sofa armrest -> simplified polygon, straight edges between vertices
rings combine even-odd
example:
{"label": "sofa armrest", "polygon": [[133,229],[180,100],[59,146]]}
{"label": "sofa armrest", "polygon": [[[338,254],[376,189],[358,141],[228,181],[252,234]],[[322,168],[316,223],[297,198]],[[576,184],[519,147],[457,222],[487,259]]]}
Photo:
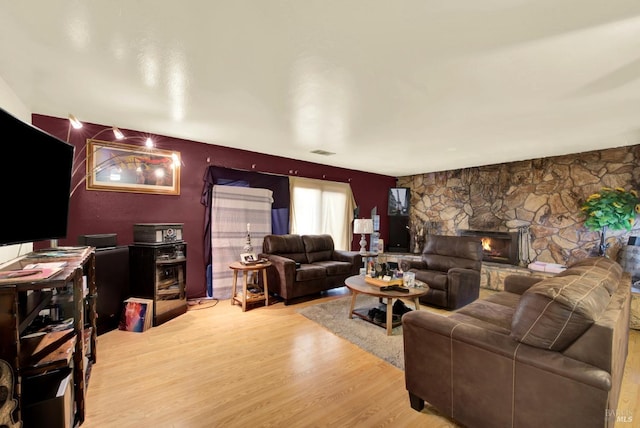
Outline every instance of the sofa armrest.
{"label": "sofa armrest", "polygon": [[[404,349],[405,375],[405,385],[410,395],[421,398],[448,416],[452,415],[452,392],[455,384],[459,385],[455,380],[460,374],[464,375],[467,367],[489,377],[494,377],[493,383],[504,383],[499,385],[505,389],[511,387],[499,371],[485,366],[487,358],[494,356],[500,360],[508,361],[519,343],[508,336],[454,319],[445,315],[422,310],[405,313],[402,318],[402,326]],[[478,359],[478,354],[484,354],[488,357]],[[467,352],[474,348],[476,352]]]}
{"label": "sofa armrest", "polygon": [[[287,284],[290,288],[295,281],[296,275],[296,262],[292,259],[278,255],[272,254],[260,253],[257,257],[268,259],[272,264],[272,268],[268,269],[269,278],[270,284],[275,278],[276,282],[276,286],[281,290],[281,294],[287,295],[286,292]],[[275,271],[275,275],[271,274]]]}
{"label": "sofa armrest", "polygon": [[[431,347],[423,341],[430,335],[437,334],[446,338],[448,349],[451,340],[468,343],[487,351],[511,358],[519,343],[508,335],[491,330],[445,315],[433,312],[420,310],[406,313],[402,318],[405,352],[413,353],[413,347],[420,353],[434,354],[447,349],[433,348],[428,352],[425,348],[419,352],[420,347]],[[446,362],[451,363],[448,357]]]}
{"label": "sofa armrest", "polygon": [[522,294],[533,285],[538,282],[542,281],[542,278],[522,275],[508,275],[504,281],[504,290],[513,293],[518,294]]}
{"label": "sofa armrest", "polygon": [[453,308],[458,308],[470,303],[479,298],[480,282],[480,272],[472,269],[458,268],[451,268],[448,272],[448,291],[447,295],[448,303],[448,307]]}
{"label": "sofa armrest", "polygon": [[360,267],[362,266],[362,257],[360,253],[355,251],[338,250],[334,250],[332,255],[332,259],[338,261],[342,261],[351,263]]}
{"label": "sofa armrest", "polygon": [[404,273],[412,269],[417,269],[422,270],[427,269],[427,265],[424,261],[420,260],[404,259],[400,259],[400,267]]}

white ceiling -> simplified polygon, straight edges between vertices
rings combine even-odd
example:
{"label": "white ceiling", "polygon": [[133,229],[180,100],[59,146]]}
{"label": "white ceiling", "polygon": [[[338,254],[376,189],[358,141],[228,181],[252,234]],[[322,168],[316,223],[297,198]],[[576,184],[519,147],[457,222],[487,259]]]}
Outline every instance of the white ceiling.
{"label": "white ceiling", "polygon": [[[640,0],[181,0],[0,0],[0,76],[32,112],[65,118],[71,112],[81,120],[364,171],[399,176],[536,158],[640,143]],[[330,157],[309,153],[317,149],[336,153]]]}

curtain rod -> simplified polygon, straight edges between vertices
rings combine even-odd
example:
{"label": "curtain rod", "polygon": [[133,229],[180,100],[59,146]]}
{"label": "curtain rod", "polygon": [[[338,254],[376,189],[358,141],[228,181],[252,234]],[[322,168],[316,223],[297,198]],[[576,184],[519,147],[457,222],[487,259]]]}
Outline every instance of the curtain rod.
{"label": "curtain rod", "polygon": [[[289,174],[274,173],[270,172],[258,171],[255,170],[256,164],[252,164],[252,169],[247,169],[230,167],[214,165],[209,165],[209,167],[222,168],[236,171],[247,172],[252,172],[270,175],[284,177],[292,177],[290,176],[300,177],[297,170],[289,170]],[[321,179],[329,181],[334,181],[351,183],[352,179],[351,177],[347,178],[329,178],[326,174],[322,174]],[[305,176],[302,178],[317,178],[315,177],[311,177]],[[207,158],[207,162],[210,162],[210,158]]]}

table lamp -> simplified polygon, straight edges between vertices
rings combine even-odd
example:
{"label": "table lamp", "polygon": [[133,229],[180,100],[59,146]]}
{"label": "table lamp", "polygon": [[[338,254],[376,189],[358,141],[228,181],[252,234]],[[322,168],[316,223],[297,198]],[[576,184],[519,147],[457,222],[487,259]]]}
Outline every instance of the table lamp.
{"label": "table lamp", "polygon": [[354,219],[354,234],[361,234],[361,238],[359,243],[360,245],[360,254],[364,254],[367,253],[366,247],[367,243],[365,236],[365,234],[369,234],[373,233],[373,219]]}

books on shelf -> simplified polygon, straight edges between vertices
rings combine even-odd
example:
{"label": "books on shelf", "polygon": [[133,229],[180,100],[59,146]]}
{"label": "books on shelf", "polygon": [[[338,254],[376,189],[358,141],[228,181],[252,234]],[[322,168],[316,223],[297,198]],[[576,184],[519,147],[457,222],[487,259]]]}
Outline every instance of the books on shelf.
{"label": "books on shelf", "polygon": [[0,271],[0,284],[13,284],[37,281],[47,279],[62,271],[62,267],[55,268],[20,269],[16,270]]}
{"label": "books on shelf", "polygon": [[76,256],[81,254],[89,247],[56,247],[58,248],[53,248],[38,250],[35,251],[26,256],[26,258],[65,258]]}
{"label": "books on shelf", "polygon": [[73,328],[68,328],[63,330],[48,332],[39,332],[23,336],[20,343],[19,359],[22,367],[30,366],[30,370],[43,369],[49,366],[58,365],[64,360],[67,365],[73,356],[76,338]]}
{"label": "books on shelf", "polygon": [[153,299],[148,299],[131,297],[123,301],[123,309],[121,319],[119,325],[119,330],[138,332],[143,332],[151,328],[153,317]]}
{"label": "books on shelf", "polygon": [[60,262],[47,262],[35,263],[26,265],[23,269],[55,269],[64,267],[68,264],[65,260]]}

